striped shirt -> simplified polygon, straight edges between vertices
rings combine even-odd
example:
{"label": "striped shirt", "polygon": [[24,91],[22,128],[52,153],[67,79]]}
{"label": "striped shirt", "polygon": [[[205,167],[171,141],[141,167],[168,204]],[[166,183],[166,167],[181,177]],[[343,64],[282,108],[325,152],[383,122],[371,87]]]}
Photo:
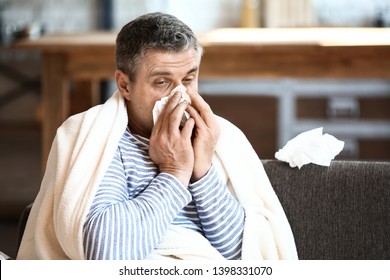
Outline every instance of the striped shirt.
{"label": "striped shirt", "polygon": [[241,255],[242,236],[244,219],[244,211],[239,204],[228,191],[225,184],[219,177],[213,166],[206,175],[198,181],[190,184],[187,189],[173,175],[166,173],[160,173],[158,168],[149,157],[149,140],[140,136],[131,134],[127,128],[120,141],[114,157],[99,186],[91,207],[87,215],[83,231],[84,252],[87,259],[144,259],[159,243],[170,224],[179,225],[196,231],[204,235],[215,248],[227,259],[239,259]]}

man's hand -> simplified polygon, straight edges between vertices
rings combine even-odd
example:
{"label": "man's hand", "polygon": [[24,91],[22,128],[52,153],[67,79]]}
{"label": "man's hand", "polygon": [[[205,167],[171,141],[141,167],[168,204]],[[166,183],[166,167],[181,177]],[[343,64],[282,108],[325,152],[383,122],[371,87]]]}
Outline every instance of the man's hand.
{"label": "man's hand", "polygon": [[213,156],[220,133],[220,129],[214,114],[209,106],[198,93],[190,88],[187,88],[187,92],[191,99],[191,106],[188,106],[187,110],[195,121],[195,128],[193,134],[194,166],[193,173],[190,181],[196,181],[205,176],[212,164]]}
{"label": "man's hand", "polygon": [[182,129],[180,129],[180,123],[184,112],[187,108],[189,106],[187,102],[180,102],[181,93],[177,91],[169,100],[155,124],[151,132],[149,154],[151,158],[159,167],[160,172],[165,172],[174,175],[184,186],[188,186],[194,167],[194,154],[191,141],[191,137],[194,126],[194,120],[191,118],[187,121]]}

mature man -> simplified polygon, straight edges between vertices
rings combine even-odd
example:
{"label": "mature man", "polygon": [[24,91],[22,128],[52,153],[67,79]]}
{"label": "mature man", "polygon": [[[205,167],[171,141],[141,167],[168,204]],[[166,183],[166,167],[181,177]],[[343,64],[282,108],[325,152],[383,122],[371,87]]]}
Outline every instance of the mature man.
{"label": "mature man", "polygon": [[[170,258],[181,259],[293,259],[297,257],[292,233],[280,204],[255,153],[242,133],[230,123],[214,115],[211,109],[198,93],[198,77],[202,53],[202,48],[190,28],[173,16],[160,13],[152,13],[141,16],[125,25],[119,33],[117,39],[115,79],[119,90],[105,103],[70,118],[59,128],[51,150],[44,178],[30,216],[18,255],[20,259],[152,259]],[[153,113],[160,100],[168,100],[159,115],[154,117]]]}

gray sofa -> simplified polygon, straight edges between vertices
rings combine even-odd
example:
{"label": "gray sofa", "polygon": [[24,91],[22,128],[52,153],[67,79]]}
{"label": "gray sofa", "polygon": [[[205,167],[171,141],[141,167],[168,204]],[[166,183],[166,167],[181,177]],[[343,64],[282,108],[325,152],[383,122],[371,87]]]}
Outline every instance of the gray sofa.
{"label": "gray sofa", "polygon": [[291,167],[286,163],[275,160],[263,160],[264,167],[277,194],[285,210],[295,237],[299,258],[304,259],[324,260],[329,259],[346,259],[350,260],[359,259],[390,259],[390,162],[338,161],[333,161],[329,167],[325,167],[311,164],[305,165],[300,169]]}
{"label": "gray sofa", "polygon": [[[311,164],[305,165],[300,169],[296,168],[290,168],[288,164],[277,160],[263,160],[263,165],[288,217],[296,242],[299,258],[303,260],[308,259],[318,260],[335,259],[364,259],[369,260],[390,259],[390,162],[337,161],[333,161],[329,167],[325,167]],[[30,209],[30,204],[21,216],[18,242],[19,244]]]}

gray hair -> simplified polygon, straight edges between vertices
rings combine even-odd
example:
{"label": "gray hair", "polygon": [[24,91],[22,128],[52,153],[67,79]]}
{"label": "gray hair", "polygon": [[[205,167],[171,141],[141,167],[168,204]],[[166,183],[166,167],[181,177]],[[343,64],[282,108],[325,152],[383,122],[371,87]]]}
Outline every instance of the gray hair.
{"label": "gray hair", "polygon": [[157,13],[150,13],[141,16],[131,21],[122,28],[117,37],[116,42],[116,65],[117,69],[122,71],[128,75],[131,81],[135,81],[137,68],[140,62],[148,50],[156,50],[164,52],[171,52],[176,53],[188,50],[192,48],[199,53],[199,60],[203,53],[203,49],[192,30],[185,24],[177,18],[169,14]]}

